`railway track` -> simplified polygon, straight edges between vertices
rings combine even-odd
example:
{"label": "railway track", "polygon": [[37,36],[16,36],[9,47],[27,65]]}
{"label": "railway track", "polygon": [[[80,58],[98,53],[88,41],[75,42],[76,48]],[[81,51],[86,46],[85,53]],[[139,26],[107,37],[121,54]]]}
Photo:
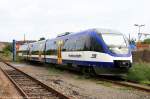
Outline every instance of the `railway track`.
{"label": "railway track", "polygon": [[[64,96],[64,95],[51,88],[50,88],[46,85],[42,83],[34,78],[33,78],[27,74],[14,67],[8,63],[7,62],[3,62],[5,68],[1,68],[2,70],[14,84],[18,90],[19,90],[23,97],[25,97],[27,99],[42,99],[40,98],[49,99],[68,99],[72,97],[70,97]],[[115,79],[115,80],[103,77],[96,77],[96,79],[100,79],[98,80],[109,82],[114,84],[123,86],[128,87],[142,91],[148,92],[149,94],[150,90],[150,87],[148,86],[143,86],[132,82],[124,81],[119,80],[119,81]],[[25,78],[24,76],[25,74]]]}
{"label": "railway track", "polygon": [[[114,76],[104,76],[100,75],[102,76],[98,75],[95,74],[94,76],[92,75],[92,79],[97,79],[103,81],[109,82],[114,84],[126,87],[131,87],[131,88],[146,92],[150,93],[150,86],[148,86],[142,85],[132,81],[127,81],[124,79],[117,76],[112,77]],[[80,72],[72,70],[70,70],[68,69],[70,73],[73,73],[81,75]],[[61,68],[56,68],[59,69]],[[87,75],[90,76],[91,76],[91,75]]]}
{"label": "railway track", "polygon": [[20,70],[14,67],[8,63],[6,62],[1,62],[0,65],[1,65],[0,68],[4,73],[10,80],[15,86],[19,92],[20,92],[24,99],[70,99],[70,97],[68,97],[52,88],[44,84],[38,80],[32,77]]}
{"label": "railway track", "polygon": [[[137,90],[146,92],[150,93],[150,86],[148,86],[142,85],[132,81],[126,81],[125,79],[121,78],[118,76],[104,76],[100,75],[102,76],[98,75],[94,74],[96,75],[89,75],[87,76],[92,76],[92,79],[97,79],[103,81],[104,81],[118,85],[126,87],[130,87],[134,89],[138,89]],[[68,69],[69,72],[72,73],[73,73],[81,75],[81,73],[77,71],[71,70]],[[56,69],[61,69],[59,68],[58,68]]]}
{"label": "railway track", "polygon": [[101,77],[103,78],[99,78],[100,80],[112,83],[118,85],[127,87],[131,87],[131,88],[135,89],[146,92],[150,93],[150,87],[148,86],[140,85],[140,84],[129,81],[121,80],[122,79],[116,80],[117,79],[113,80],[113,78],[110,78],[112,79]]}

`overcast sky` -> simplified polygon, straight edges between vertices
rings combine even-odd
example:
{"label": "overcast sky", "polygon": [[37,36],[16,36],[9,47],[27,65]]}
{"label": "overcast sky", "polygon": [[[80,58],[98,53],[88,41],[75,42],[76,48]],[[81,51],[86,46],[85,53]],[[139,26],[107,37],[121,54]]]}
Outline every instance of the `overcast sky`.
{"label": "overcast sky", "polygon": [[84,30],[92,28],[108,28],[117,30],[127,35],[129,34],[130,32],[132,36],[136,36],[137,31],[137,27],[133,26],[136,23],[141,24],[145,24],[146,26],[142,28],[141,32],[145,32],[150,33],[150,0],[0,0],[0,41],[12,41],[12,39],[20,40],[24,40],[23,39],[24,32],[26,35],[26,39],[38,39],[41,37],[52,38],[57,36],[55,35],[68,31],[75,32],[77,31]]}

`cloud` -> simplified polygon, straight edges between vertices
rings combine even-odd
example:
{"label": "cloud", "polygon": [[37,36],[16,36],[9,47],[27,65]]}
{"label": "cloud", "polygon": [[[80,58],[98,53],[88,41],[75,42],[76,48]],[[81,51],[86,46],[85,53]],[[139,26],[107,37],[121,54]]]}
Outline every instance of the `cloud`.
{"label": "cloud", "polygon": [[66,31],[78,31],[90,28],[93,28],[98,27],[116,29],[122,32],[127,34],[129,33],[133,33],[133,36],[136,36],[137,28],[132,25],[136,23],[142,24],[146,24],[146,26],[141,30],[144,32],[149,32],[150,22],[149,24],[150,19],[150,15],[148,10],[150,9],[149,5],[150,1],[146,0],[31,0],[0,0],[0,36],[1,34],[0,39],[2,41],[10,41],[13,39],[22,40],[25,32],[27,39],[38,39],[43,36],[47,38],[52,38],[56,36],[58,34],[62,33]]}

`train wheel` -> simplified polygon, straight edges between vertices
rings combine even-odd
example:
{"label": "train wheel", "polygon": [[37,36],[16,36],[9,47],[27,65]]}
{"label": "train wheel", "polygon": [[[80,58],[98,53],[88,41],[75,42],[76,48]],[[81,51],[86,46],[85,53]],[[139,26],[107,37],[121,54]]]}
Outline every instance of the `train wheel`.
{"label": "train wheel", "polygon": [[90,66],[89,68],[89,72],[90,76],[95,76],[96,74],[94,69],[93,66]]}
{"label": "train wheel", "polygon": [[83,75],[84,74],[86,76],[95,76],[96,74],[93,67],[91,66],[89,67],[81,67],[81,71]]}

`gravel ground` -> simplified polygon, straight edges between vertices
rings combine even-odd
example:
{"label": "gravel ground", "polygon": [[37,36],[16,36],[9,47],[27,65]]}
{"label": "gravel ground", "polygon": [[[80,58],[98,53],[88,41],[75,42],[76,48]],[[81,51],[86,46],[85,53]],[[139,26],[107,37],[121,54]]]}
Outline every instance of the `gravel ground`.
{"label": "gravel ground", "polygon": [[10,64],[12,64],[20,69],[38,79],[48,85],[70,97],[74,99],[150,99],[150,94],[145,92],[138,91],[131,88],[124,87],[111,84],[112,83],[103,82],[98,80],[88,79],[83,78],[83,77],[73,73],[71,73],[67,71],[62,71],[44,66],[43,65],[39,66],[26,64],[12,63]]}

